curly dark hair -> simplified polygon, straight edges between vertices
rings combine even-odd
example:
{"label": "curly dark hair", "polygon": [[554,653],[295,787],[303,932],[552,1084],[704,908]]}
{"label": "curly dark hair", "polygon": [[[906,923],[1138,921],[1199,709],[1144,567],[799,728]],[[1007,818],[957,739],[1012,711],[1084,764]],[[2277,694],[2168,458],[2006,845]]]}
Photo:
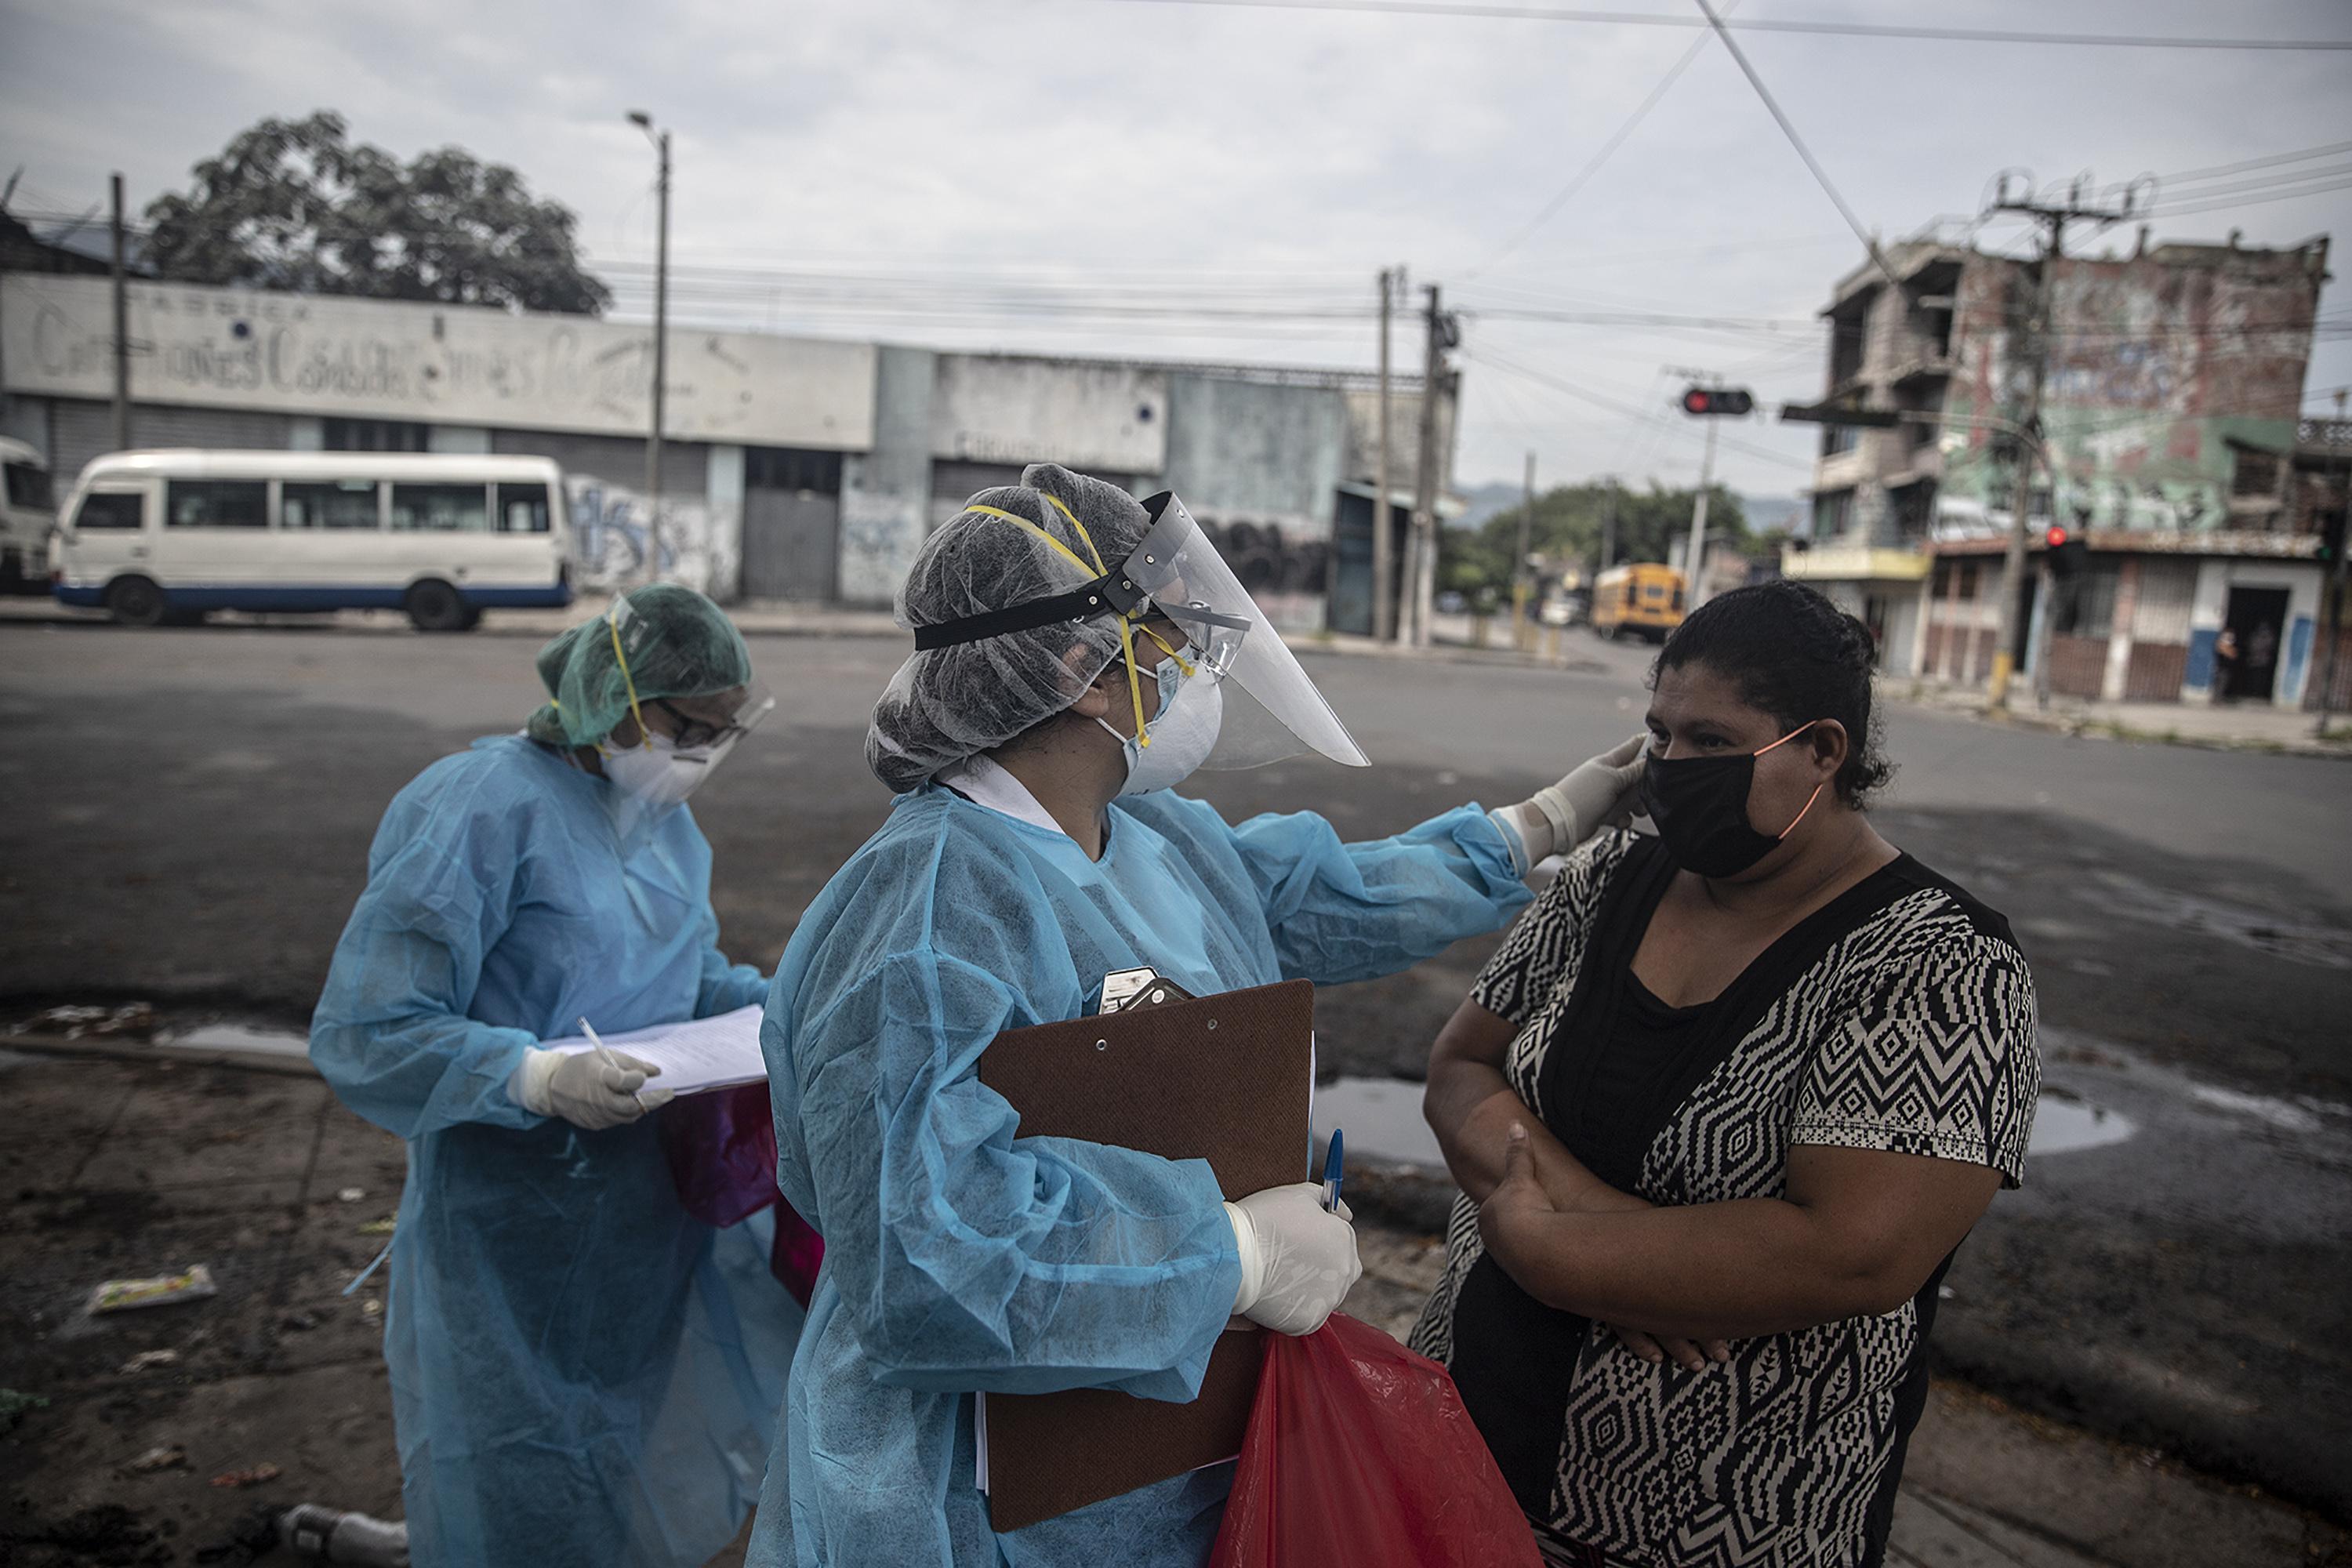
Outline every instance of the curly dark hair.
{"label": "curly dark hair", "polygon": [[1735,682],[1745,703],[1771,715],[1785,731],[1823,718],[1838,720],[1849,735],[1850,752],[1834,783],[1845,804],[1861,810],[1868,795],[1888,781],[1895,770],[1882,753],[1872,706],[1875,643],[1867,626],[1810,585],[1778,579],[1734,590],[1708,601],[1694,611],[1665,641],[1649,676],[1654,688],[1660,672],[1701,664]]}

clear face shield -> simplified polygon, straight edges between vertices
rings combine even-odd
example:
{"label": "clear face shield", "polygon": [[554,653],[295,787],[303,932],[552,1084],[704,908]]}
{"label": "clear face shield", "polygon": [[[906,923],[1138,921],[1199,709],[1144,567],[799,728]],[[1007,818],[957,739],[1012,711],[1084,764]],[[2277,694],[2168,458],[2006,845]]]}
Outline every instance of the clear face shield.
{"label": "clear face shield", "polygon": [[1213,770],[1260,766],[1312,750],[1345,765],[1364,767],[1370,761],[1199,525],[1172,492],[1163,492],[1142,502],[1154,523],[1122,566],[1121,575],[1150,599],[1152,610],[1174,622],[1203,654],[1203,667],[1226,683],[1223,720],[1217,744],[1202,766]]}
{"label": "clear face shield", "polygon": [[[1059,623],[1118,616],[1133,685],[1139,658],[1134,628],[1151,616],[1165,616],[1202,656],[1199,670],[1218,679],[1224,690],[1219,740],[1202,766],[1217,770],[1255,767],[1313,751],[1350,767],[1370,765],[1367,758],[1199,525],[1171,491],[1141,502],[1152,522],[1143,539],[1123,562],[1090,564],[1025,519],[985,505],[970,508],[1035,532],[1080,571],[1100,574],[1063,593],[916,629],[918,651],[950,647]],[[1146,720],[1139,689],[1135,698],[1137,730],[1142,731]],[[1069,520],[1084,540],[1085,530],[1073,515]]]}

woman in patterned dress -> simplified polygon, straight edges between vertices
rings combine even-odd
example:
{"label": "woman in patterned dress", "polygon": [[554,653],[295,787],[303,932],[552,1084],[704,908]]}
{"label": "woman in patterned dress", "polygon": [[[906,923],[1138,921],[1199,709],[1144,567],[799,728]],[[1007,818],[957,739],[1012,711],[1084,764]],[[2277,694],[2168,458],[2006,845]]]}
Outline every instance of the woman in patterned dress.
{"label": "woman in patterned dress", "polygon": [[1575,852],[1548,894],[1523,917],[1433,1047],[1424,1108],[1465,1194],[1450,1228],[1448,1267],[1412,1342],[1447,1364],[1554,1563],[1850,1568],[1882,1562],[1905,1443],[1926,1402],[1927,1333],[1950,1257],[2000,1186],[2019,1183],[2040,1080],[2031,975],[2003,918],[1878,836],[1861,807],[1889,771],[1872,747],[1870,633],[1812,590],[1785,581],[1732,592],[1696,610],[1666,644],[1654,673],[1643,799],[1658,837],[1607,831]]}

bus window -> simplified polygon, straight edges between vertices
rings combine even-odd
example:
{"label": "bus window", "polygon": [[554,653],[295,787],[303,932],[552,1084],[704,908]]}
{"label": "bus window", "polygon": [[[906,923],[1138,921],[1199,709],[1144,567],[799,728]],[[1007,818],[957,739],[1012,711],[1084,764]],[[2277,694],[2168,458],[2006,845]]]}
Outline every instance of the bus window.
{"label": "bus window", "polygon": [[43,510],[51,510],[54,504],[50,476],[46,470],[29,464],[11,462],[5,466],[5,500],[9,506]]}
{"label": "bus window", "polygon": [[1671,608],[1678,612],[1684,608],[1685,599],[1684,587],[1678,584],[1674,586],[1671,600]]}
{"label": "bus window", "polygon": [[518,483],[504,482],[492,485],[498,532],[543,534],[551,531],[549,486],[540,482]]}
{"label": "bus window", "polygon": [[144,495],[140,493],[94,492],[85,496],[79,510],[76,526],[79,530],[142,530],[145,523]]}
{"label": "bus window", "polygon": [[267,482],[260,480],[172,480],[167,483],[166,525],[173,528],[267,528]]}
{"label": "bus window", "polygon": [[377,486],[370,480],[347,480],[315,482],[289,480],[281,487],[281,527],[290,530],[374,530],[379,526]]}
{"label": "bus window", "polygon": [[486,487],[482,484],[437,484],[394,483],[391,491],[391,528],[396,531],[441,531],[489,532],[490,521],[486,507]]}
{"label": "bus window", "polygon": [[1639,588],[1635,583],[1629,579],[1625,584],[1623,600],[1625,607],[1629,609],[1635,607],[1638,602]]}

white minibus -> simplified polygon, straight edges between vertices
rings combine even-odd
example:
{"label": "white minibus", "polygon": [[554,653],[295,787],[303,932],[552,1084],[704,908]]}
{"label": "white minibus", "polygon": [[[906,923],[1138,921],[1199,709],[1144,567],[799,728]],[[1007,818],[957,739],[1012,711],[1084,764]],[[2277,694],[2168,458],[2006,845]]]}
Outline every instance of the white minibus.
{"label": "white minibus", "polygon": [[37,592],[46,584],[48,541],[57,521],[48,467],[37,449],[21,441],[0,437],[0,593]]}
{"label": "white minibus", "polygon": [[324,612],[348,608],[400,608],[424,631],[467,630],[486,607],[563,606],[572,601],[562,473],[553,460],[541,457],[210,450],[114,452],[87,465],[63,510],[50,552],[52,593],[64,605],[109,610],[117,621],[138,626],[194,622],[210,611]]}

